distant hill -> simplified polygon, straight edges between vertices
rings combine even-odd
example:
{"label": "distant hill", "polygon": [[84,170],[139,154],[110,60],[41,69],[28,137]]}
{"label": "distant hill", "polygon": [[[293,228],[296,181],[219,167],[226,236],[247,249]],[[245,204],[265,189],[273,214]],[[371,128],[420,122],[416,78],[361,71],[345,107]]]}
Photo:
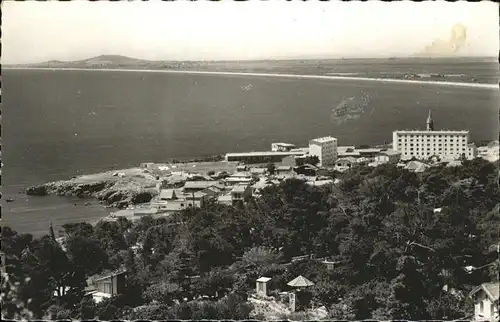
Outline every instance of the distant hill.
{"label": "distant hill", "polygon": [[150,63],[154,61],[139,59],[118,55],[101,55],[99,56],[79,61],[72,62],[75,64],[101,64],[124,65],[128,65],[132,64],[133,65],[143,63]]}
{"label": "distant hill", "polygon": [[82,60],[74,61],[67,61],[51,60],[46,62],[27,64],[4,65],[6,66],[21,67],[43,67],[60,68],[67,67],[65,68],[100,67],[106,68],[127,67],[151,67],[155,65],[161,64],[163,62],[158,62],[141,59],[132,58],[120,55],[102,55],[90,58]]}

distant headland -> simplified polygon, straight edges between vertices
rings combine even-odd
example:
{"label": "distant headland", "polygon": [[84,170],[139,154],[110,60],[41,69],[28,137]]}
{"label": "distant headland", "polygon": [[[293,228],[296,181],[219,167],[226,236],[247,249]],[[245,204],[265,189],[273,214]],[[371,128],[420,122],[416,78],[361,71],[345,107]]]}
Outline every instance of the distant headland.
{"label": "distant headland", "polygon": [[[323,58],[248,60],[202,61],[167,61],[138,59],[120,55],[101,55],[93,58],[75,61],[69,61],[51,60],[46,62],[26,64],[3,64],[2,67],[6,69],[63,69],[102,70],[186,72],[219,73],[235,73],[262,74],[314,76],[335,79],[357,79],[411,81],[453,83],[467,83],[473,85],[488,84],[498,84],[499,75],[489,75],[486,79],[483,75],[449,74],[450,70],[455,70],[454,65],[463,63],[498,64],[496,57],[410,57],[364,58]],[[429,66],[439,66],[437,70],[428,71]],[[408,64],[413,65],[412,69],[408,71]],[[380,66],[376,68],[367,68],[375,66]],[[438,60],[440,64],[434,64]]]}
{"label": "distant headland", "polygon": [[256,67],[263,66],[273,62],[280,62],[306,64],[316,64],[351,61],[361,62],[362,61],[386,61],[390,62],[407,60],[411,61],[420,60],[460,60],[492,62],[497,62],[499,58],[486,56],[482,57],[436,56],[438,57],[417,55],[408,57],[392,57],[380,58],[358,57],[317,58],[310,57],[304,58],[283,58],[244,60],[150,60],[130,57],[122,55],[107,55],[103,54],[98,56],[86,59],[70,61],[52,60],[44,62],[19,64],[2,64],[3,67],[11,67],[68,68],[136,68],[140,69],[161,68],[173,68],[178,67],[182,68],[193,67],[230,67],[239,68],[237,67],[252,65]]}

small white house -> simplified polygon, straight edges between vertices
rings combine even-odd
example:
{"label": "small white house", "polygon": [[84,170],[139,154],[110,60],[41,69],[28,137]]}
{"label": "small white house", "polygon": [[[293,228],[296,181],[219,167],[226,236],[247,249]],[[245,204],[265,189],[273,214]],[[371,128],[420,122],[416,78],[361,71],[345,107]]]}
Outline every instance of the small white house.
{"label": "small white house", "polygon": [[390,149],[379,152],[375,157],[375,162],[384,163],[391,163],[396,164],[399,160],[402,154],[397,151]]}
{"label": "small white house", "polygon": [[260,278],[256,280],[256,289],[257,295],[263,296],[267,296],[267,283],[272,279],[268,277],[260,277]]}
{"label": "small white house", "polygon": [[484,283],[479,286],[470,293],[470,295],[474,301],[474,321],[498,321],[499,317],[499,289],[500,285],[497,281],[497,283]]}

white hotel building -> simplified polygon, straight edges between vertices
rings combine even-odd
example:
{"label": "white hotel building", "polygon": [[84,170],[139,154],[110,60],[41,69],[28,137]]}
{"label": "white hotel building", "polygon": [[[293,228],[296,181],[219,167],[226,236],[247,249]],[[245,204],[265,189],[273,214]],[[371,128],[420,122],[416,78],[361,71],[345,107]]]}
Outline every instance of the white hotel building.
{"label": "white hotel building", "polygon": [[418,159],[427,159],[436,156],[442,160],[457,159],[464,155],[467,159],[473,159],[476,155],[476,150],[475,145],[469,143],[469,131],[463,130],[458,131],[448,130],[442,130],[438,131],[434,130],[434,124],[431,116],[431,112],[429,111],[426,130],[399,130],[393,132],[393,150],[398,151],[401,155],[401,159],[410,159],[414,157]]}
{"label": "white hotel building", "polygon": [[319,166],[333,166],[337,158],[337,139],[330,136],[327,137],[317,138],[309,141],[309,156],[317,156],[319,160]]}

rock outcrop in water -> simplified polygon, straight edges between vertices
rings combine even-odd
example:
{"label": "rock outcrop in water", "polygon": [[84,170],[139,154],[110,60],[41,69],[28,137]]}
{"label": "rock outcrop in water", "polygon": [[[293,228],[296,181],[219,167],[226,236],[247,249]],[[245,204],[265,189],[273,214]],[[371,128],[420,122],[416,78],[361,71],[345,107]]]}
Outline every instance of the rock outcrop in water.
{"label": "rock outcrop in water", "polygon": [[44,196],[48,195],[47,187],[44,185],[40,185],[36,186],[32,186],[26,189],[26,193],[27,195],[38,196]]}
{"label": "rock outcrop in water", "polygon": [[82,176],[67,180],[52,182],[41,185],[33,186],[26,189],[26,194],[36,196],[56,195],[57,196],[74,196],[82,198],[95,198],[101,201],[102,203],[112,207],[123,208],[133,204],[148,202],[157,194],[156,187],[157,181],[155,176],[148,173],[141,169],[129,169],[116,172],[111,172]]}
{"label": "rock outcrop in water", "polygon": [[348,98],[341,101],[332,111],[330,118],[333,123],[341,124],[351,120],[360,118],[364,114],[368,112],[370,106],[369,105],[371,101],[370,97],[367,93],[362,93],[362,95],[357,96]]}

